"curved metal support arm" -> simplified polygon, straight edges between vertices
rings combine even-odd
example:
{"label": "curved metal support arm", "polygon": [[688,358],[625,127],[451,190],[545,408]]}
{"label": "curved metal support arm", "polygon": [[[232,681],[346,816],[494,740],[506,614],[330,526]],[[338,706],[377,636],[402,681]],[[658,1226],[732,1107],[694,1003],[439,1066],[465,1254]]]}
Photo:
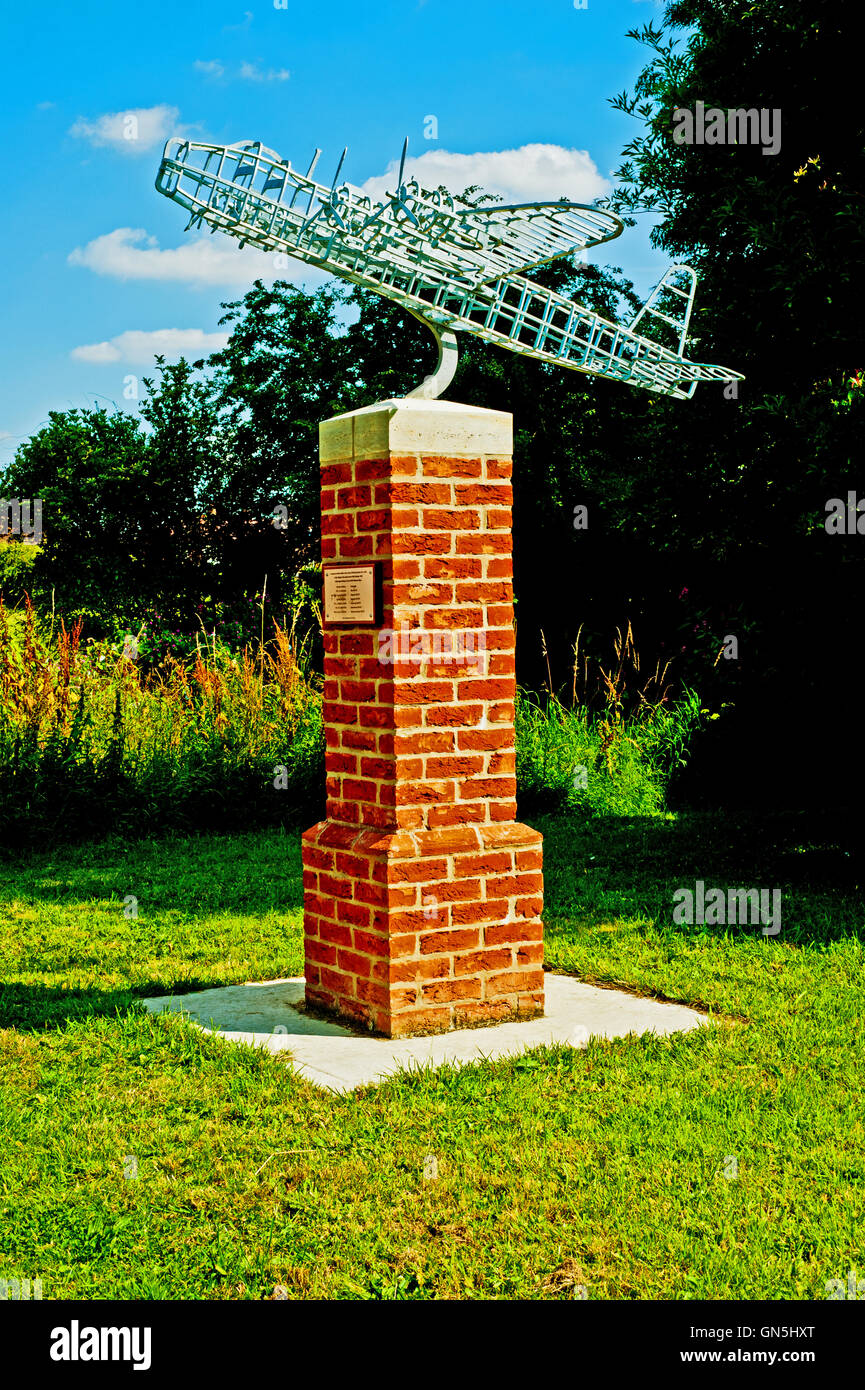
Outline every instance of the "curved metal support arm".
{"label": "curved metal support arm", "polygon": [[411,310],[407,310],[420,322],[426,325],[434,335],[438,348],[438,360],[435,370],[410,392],[406,393],[406,398],[437,399],[450,384],[455,374],[458,361],[458,345],[456,335],[452,330],[441,327],[422,315]]}

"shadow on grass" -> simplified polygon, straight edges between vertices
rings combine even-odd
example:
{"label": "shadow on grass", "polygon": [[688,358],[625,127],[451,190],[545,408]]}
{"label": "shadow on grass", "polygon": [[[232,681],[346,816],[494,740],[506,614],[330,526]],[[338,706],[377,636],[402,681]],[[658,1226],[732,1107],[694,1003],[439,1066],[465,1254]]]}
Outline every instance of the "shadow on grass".
{"label": "shadow on grass", "polygon": [[[323,747],[320,764],[297,770],[289,753],[269,755],[258,768],[237,768],[220,764],[199,767],[191,775],[141,783],[137,776],[109,767],[103,770],[73,764],[41,762],[31,776],[18,774],[18,786],[4,786],[0,806],[0,862],[11,854],[40,853],[46,844],[71,849],[116,836],[166,838],[177,835],[231,835],[254,830],[301,830],[323,817],[325,810]],[[272,786],[273,766],[285,763],[289,770],[289,787],[278,790]]]}
{"label": "shadow on grass", "polygon": [[115,837],[87,845],[82,851],[65,844],[0,860],[0,907],[11,898],[62,905],[116,900],[120,907],[129,894],[134,895],[143,914],[177,911],[193,916],[222,909],[238,916],[303,907],[300,831],[269,827],[265,830],[159,838],[132,839]]}
{"label": "shadow on grass", "polygon": [[[30,983],[0,983],[0,1029],[14,1029],[19,1032],[40,1032],[61,1029],[65,1026],[99,1017],[114,1017],[126,1015],[135,1009],[139,1001],[149,997],[171,994],[172,990],[160,984],[112,989],[51,987]],[[177,994],[184,994],[213,989],[213,981],[201,978],[188,978],[177,984]]]}
{"label": "shadow on grass", "polygon": [[839,814],[758,816],[708,812],[687,814],[674,819],[535,817],[532,822],[544,835],[544,912],[550,933],[557,931],[557,919],[587,923],[604,918],[650,918],[661,928],[677,935],[724,935],[726,926],[674,924],[672,916],[676,888],[694,889],[697,880],[709,887],[779,889],[782,895],[782,934],[780,939],[800,945],[862,934],[864,917],[861,888],[865,877],[860,840],[848,817]]}
{"label": "shadow on grass", "polygon": [[136,992],[130,989],[99,990],[48,987],[36,984],[5,983],[0,986],[0,1028],[13,1028],[21,1032],[44,1031],[97,1016],[127,1013],[134,1003]]}

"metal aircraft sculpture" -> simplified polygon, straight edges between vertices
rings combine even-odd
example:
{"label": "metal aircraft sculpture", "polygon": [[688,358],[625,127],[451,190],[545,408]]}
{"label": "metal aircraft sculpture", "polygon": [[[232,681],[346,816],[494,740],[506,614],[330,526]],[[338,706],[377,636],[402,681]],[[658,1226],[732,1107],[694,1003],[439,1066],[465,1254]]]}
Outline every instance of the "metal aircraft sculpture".
{"label": "metal aircraft sculpture", "polygon": [[628,326],[618,325],[558,293],[524,278],[521,272],[617,238],[624,223],[607,209],[565,201],[511,205],[459,206],[445,189],[427,190],[404,177],[408,140],[404,143],[396,188],[380,202],[340,179],[345,149],[330,187],[312,178],[321,152],[318,148],[304,174],[259,142],[216,145],[174,137],[167,142],[156,180],[157,189],[189,211],[188,228],[206,224],[259,248],[288,255],[394,300],[431,328],[440,347],[437,368],[411,395],[434,398],[450,383],[457,365],[456,331],[466,331],[511,350],[587,374],[604,376],[680,399],[690,398],[700,381],[731,382],[742,375],[722,366],[689,361],[684,354],[697,277],[688,265],[672,266]]}

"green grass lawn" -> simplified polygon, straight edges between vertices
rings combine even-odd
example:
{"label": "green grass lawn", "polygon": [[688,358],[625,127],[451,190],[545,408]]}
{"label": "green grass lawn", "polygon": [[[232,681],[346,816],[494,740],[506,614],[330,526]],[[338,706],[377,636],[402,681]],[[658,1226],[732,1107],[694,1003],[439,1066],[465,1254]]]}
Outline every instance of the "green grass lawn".
{"label": "green grass lawn", "polygon": [[[138,995],[302,973],[301,876],[298,835],[278,833],[76,847],[0,863],[0,1143],[0,1278],[41,1278],[44,1298],[263,1298],[283,1284],[292,1298],[571,1297],[581,1284],[590,1298],[823,1299],[827,1279],[865,1276],[865,1083],[862,905],[852,848],[838,827],[706,815],[666,819],[537,821],[545,836],[547,964],[587,979],[699,1005],[712,1013],[711,1027],[667,1040],[593,1042],[587,1050],[543,1049],[515,1061],[406,1077],[340,1098],[319,1091],[271,1056],[207,1037],[175,1017],[152,1018],[135,1002]],[[672,891],[695,881],[784,889],[782,934],[672,925]],[[438,1179],[424,1180],[429,1153],[438,1157]]]}

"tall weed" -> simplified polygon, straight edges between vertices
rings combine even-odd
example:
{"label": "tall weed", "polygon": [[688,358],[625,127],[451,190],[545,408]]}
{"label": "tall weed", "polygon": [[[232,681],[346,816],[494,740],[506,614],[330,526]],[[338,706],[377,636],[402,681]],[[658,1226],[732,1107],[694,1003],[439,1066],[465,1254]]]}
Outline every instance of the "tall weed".
{"label": "tall weed", "polygon": [[575,642],[569,707],[550,687],[540,695],[520,690],[516,708],[516,758],[518,795],[522,811],[577,809],[596,815],[656,815],[664,813],[670,782],[687,760],[692,737],[703,717],[698,695],[689,689],[672,701],[668,662],[643,669],[630,623],[623,632],[617,629],[609,662],[592,662],[580,653],[580,633]]}
{"label": "tall weed", "polygon": [[316,808],[324,782],[321,697],[304,666],[304,654],[289,631],[276,626],[272,642],[234,654],[215,640],[199,642],[194,659],[183,662],[169,656],[155,671],[144,675],[132,657],[112,643],[82,644],[80,622],[51,636],[28,601],[23,612],[11,613],[0,605],[0,843],[21,843],[98,834],[106,830],[190,829],[287,820]]}

